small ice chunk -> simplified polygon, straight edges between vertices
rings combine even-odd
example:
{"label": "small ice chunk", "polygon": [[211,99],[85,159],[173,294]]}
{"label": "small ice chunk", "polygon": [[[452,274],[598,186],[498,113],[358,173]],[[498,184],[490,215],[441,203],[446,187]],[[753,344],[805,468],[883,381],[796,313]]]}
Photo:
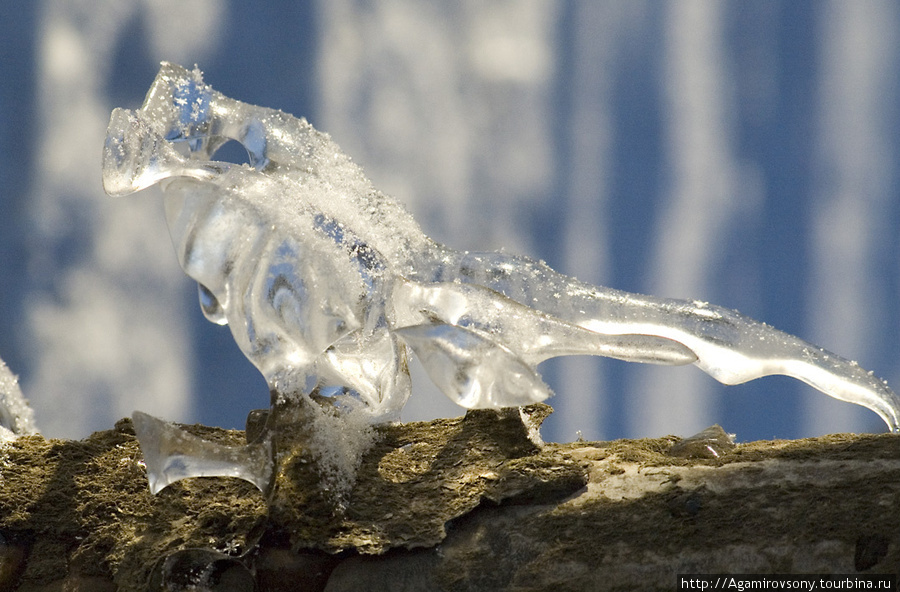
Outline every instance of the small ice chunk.
{"label": "small ice chunk", "polygon": [[10,430],[4,427],[0,426],[0,445],[14,440],[19,437]]}
{"label": "small ice chunk", "polygon": [[246,565],[239,558],[212,549],[196,548],[186,548],[172,551],[156,562],[148,578],[147,590],[155,590],[203,592],[228,591],[236,592],[256,590],[255,579]]}
{"label": "small ice chunk", "polygon": [[0,441],[4,441],[18,436],[38,433],[33,416],[33,411],[24,397],[19,386],[17,378],[4,362],[0,359]]}
{"label": "small ice chunk", "polygon": [[134,427],[143,452],[151,492],[155,494],[176,481],[194,477],[235,477],[249,481],[265,493],[272,479],[272,452],[269,440],[242,446],[230,446],[212,442],[190,433],[180,426],[154,417],[136,410],[133,415]]}
{"label": "small ice chunk", "polygon": [[674,444],[668,453],[672,456],[695,459],[711,459],[718,458],[734,449],[736,445],[734,441],[736,434],[728,434],[719,424],[714,424],[698,433],[688,437]]}

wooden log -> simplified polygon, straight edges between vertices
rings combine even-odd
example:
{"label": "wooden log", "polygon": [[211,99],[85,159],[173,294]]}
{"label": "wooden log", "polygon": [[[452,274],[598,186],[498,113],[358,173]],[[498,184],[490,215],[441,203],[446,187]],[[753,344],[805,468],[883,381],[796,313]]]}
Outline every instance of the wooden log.
{"label": "wooden log", "polygon": [[[114,590],[183,589],[190,572],[211,590],[407,590],[672,590],[680,573],[898,573],[900,569],[900,437],[893,435],[837,435],[794,441],[762,441],[729,447],[679,446],[680,437],[544,445],[537,436],[537,427],[550,408],[540,405],[518,410],[470,412],[465,418],[380,426],[373,446],[362,459],[354,488],[339,495],[324,490],[302,435],[281,443],[282,462],[278,485],[268,500],[248,483],[232,479],[192,479],[174,484],[155,497],[148,492],[141,453],[128,420],[79,442],[24,437],[0,448],[0,590]],[[194,426],[196,432],[240,444],[244,433]]]}

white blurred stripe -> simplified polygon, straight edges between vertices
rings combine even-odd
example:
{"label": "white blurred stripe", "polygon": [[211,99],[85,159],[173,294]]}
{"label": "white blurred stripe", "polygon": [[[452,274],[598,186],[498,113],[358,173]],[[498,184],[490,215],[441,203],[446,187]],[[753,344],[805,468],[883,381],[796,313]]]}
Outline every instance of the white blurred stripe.
{"label": "white blurred stripe", "polygon": [[[190,408],[190,345],[182,290],[184,279],[174,259],[158,193],[150,192],[117,201],[105,195],[100,187],[100,155],[109,113],[114,106],[104,96],[117,47],[129,24],[144,10],[155,58],[198,59],[198,52],[213,45],[222,22],[224,4],[213,0],[196,0],[189,9],[179,0],[134,1],[106,0],[91,2],[48,0],[41,4],[38,38],[38,128],[35,188],[30,204],[36,234],[28,267],[34,282],[45,290],[30,297],[27,320],[35,346],[33,375],[24,387],[45,434],[55,437],[82,438],[94,430],[111,428],[113,422],[138,408],[170,419],[184,420]],[[82,237],[74,243],[85,251],[67,253],[72,264],[51,255],[69,246],[65,237]]]}
{"label": "white blurred stripe", "polygon": [[[897,131],[896,89],[898,4],[891,0],[868,0],[850,3],[838,0],[825,3],[822,20],[821,77],[817,148],[818,191],[811,198],[812,229],[810,298],[812,339],[842,356],[858,360],[865,368],[879,346],[877,338],[887,313],[885,294],[878,291],[881,278],[897,270],[876,268],[873,261],[878,249],[895,230],[889,220],[891,201],[895,199],[891,157]],[[873,414],[809,391],[805,398],[804,431],[811,435],[840,431],[880,429]]]}
{"label": "white blurred stripe", "polygon": [[[701,0],[668,1],[665,17],[664,75],[667,155],[670,166],[670,193],[663,196],[648,291],[658,296],[709,300],[715,280],[710,274],[722,251],[727,227],[736,209],[733,177],[735,166],[731,146],[733,133],[729,100],[723,17],[724,3]],[[673,433],[688,435],[712,423],[718,409],[713,380],[694,368],[648,367],[642,370],[630,397],[631,408],[630,425],[632,433],[646,435]]]}
{"label": "white blurred stripe", "polygon": [[[409,0],[390,0],[374,3],[357,0],[321,0],[318,4],[320,34],[318,76],[319,104],[314,124],[327,131],[362,166],[378,188],[407,204],[428,235],[454,248],[473,250],[506,249],[536,255],[527,224],[533,221],[532,205],[549,194],[554,166],[551,103],[559,9],[557,3],[538,0],[490,2],[426,3]],[[461,410],[440,394],[421,373],[414,370],[414,395],[404,412],[404,420],[459,415]]]}
{"label": "white blurred stripe", "polygon": [[435,3],[395,0],[373,3],[356,0],[319,1],[320,51],[317,86],[321,90],[317,120],[312,123],[328,130],[345,151],[361,163],[376,186],[407,204],[430,236],[458,248],[477,250],[505,247],[518,252],[532,250],[526,234],[518,225],[531,201],[545,197],[551,180],[553,152],[549,112],[557,21],[556,3],[530,1]]}
{"label": "white blurred stripe", "polygon": [[[563,245],[563,265],[560,271],[592,284],[608,285],[610,273],[609,220],[610,201],[608,181],[612,176],[611,154],[613,141],[612,95],[618,63],[633,44],[647,6],[645,2],[614,3],[582,1],[574,3],[570,22],[573,32],[571,87],[566,92],[571,97],[569,121],[563,133],[568,145],[568,160],[559,164],[567,185],[562,239]],[[559,398],[551,401],[566,432],[559,435],[564,439],[574,439],[578,430],[587,439],[605,439],[604,418],[610,408],[609,397],[622,395],[608,391],[605,379],[604,364],[595,358],[567,356],[559,361]]]}

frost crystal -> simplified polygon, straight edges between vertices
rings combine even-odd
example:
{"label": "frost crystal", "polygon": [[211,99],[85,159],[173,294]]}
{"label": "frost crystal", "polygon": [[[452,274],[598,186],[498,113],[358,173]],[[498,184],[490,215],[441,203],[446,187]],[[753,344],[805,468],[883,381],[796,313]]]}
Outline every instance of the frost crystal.
{"label": "frost crystal", "polygon": [[[900,430],[900,401],[884,382],[843,358],[732,311],[695,301],[662,299],[583,284],[531,259],[502,253],[458,252],[429,240],[402,205],[378,191],[329,136],[314,129],[305,119],[227,98],[204,83],[200,72],[164,63],[140,110],[113,110],[104,151],[103,178],[106,192],[120,196],[160,183],[164,190],[166,216],[176,251],[184,271],[199,283],[201,308],[210,321],[228,325],[244,354],[259,368],[277,397],[313,399],[365,413],[371,423],[396,419],[411,391],[406,361],[411,350],[420,359],[432,380],[454,401],[467,408],[518,406],[546,399],[551,393],[534,368],[542,360],[560,355],[593,354],[633,361],[675,365],[693,363],[723,383],[735,384],[775,373],[795,377],[837,399],[865,406],[879,414],[893,432]],[[246,147],[250,165],[214,161],[216,150],[231,139]],[[172,477],[154,476],[160,484],[192,474],[210,474],[200,462]]]}

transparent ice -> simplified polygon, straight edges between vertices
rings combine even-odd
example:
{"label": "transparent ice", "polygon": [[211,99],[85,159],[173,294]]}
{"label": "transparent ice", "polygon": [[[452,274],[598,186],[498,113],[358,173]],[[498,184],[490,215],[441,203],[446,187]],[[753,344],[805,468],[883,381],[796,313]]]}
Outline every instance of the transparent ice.
{"label": "transparent ice", "polygon": [[[172,423],[164,421],[136,410],[133,416],[135,431],[139,434],[151,491],[156,494],[170,484],[185,478],[211,476],[227,476],[240,478],[252,483],[262,490],[266,488],[271,478],[271,447],[268,441],[237,447],[211,442],[192,434]],[[202,451],[201,455],[195,454],[198,450]]]}
{"label": "transparent ice", "polygon": [[[663,299],[584,284],[531,259],[501,252],[481,253],[456,251],[431,241],[399,203],[378,191],[329,136],[314,129],[305,119],[230,99],[205,84],[199,71],[164,63],[139,110],[116,109],[112,113],[104,149],[103,182],[109,195],[125,195],[159,183],[163,188],[167,221],[181,267],[198,283],[201,308],[211,322],[228,324],[237,343],[268,381],[274,402],[310,398],[368,418],[371,423],[397,419],[411,391],[406,359],[412,350],[441,391],[466,409],[518,406],[543,400],[552,393],[534,368],[542,360],[561,355],[592,354],[639,362],[676,365],[693,363],[724,384],[736,384],[775,373],[795,377],[835,398],[870,408],[894,431],[900,430],[900,401],[884,382],[852,362],[733,311],[696,301]],[[151,481],[162,485],[177,478],[221,472],[221,453],[194,441],[179,446],[180,462],[177,476],[151,475]],[[137,429],[142,443],[164,457],[173,428],[157,420]],[[246,147],[249,165],[215,161],[216,150],[231,139]],[[266,466],[250,481],[263,484],[272,470]],[[185,465],[184,456],[192,454],[198,459]]]}
{"label": "transparent ice", "polygon": [[33,412],[23,395],[19,386],[17,378],[0,358],[0,443],[14,439],[19,436],[38,433],[33,416]]}

